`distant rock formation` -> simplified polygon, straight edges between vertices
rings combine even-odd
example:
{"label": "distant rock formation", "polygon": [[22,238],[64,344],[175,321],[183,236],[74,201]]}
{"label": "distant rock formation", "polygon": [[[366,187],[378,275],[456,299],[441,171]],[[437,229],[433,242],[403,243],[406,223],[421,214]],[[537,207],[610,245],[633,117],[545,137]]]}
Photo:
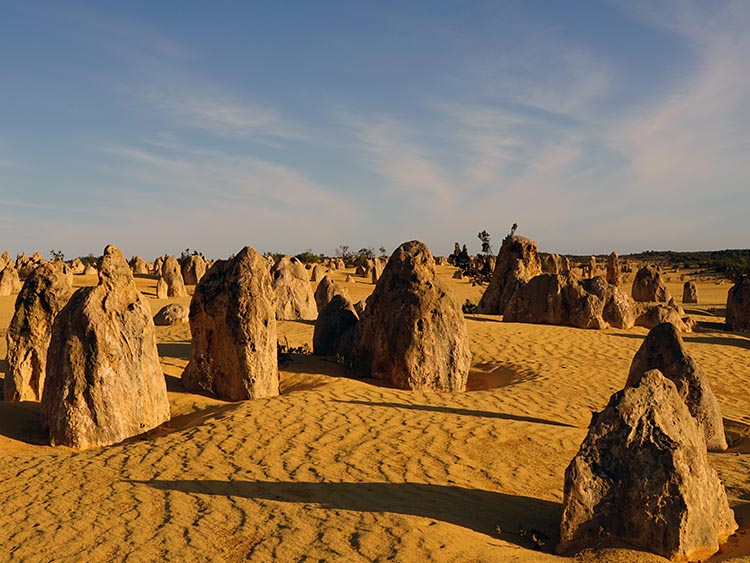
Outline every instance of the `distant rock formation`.
{"label": "distant rock formation", "polygon": [[195,254],[186,257],[180,261],[182,277],[185,285],[197,285],[202,277],[204,276],[207,270],[207,263],[201,255]]}
{"label": "distant rock formation", "polygon": [[699,366],[688,353],[676,327],[670,323],[663,323],[652,329],[637,352],[632,362],[626,386],[631,387],[636,386],[646,372],[656,368],[668,379],[674,383],[678,392],[704,435],[708,450],[713,451],[722,451],[727,449],[722,416],[719,406],[706,376]]}
{"label": "distant rock formation", "polygon": [[0,273],[0,296],[9,296],[20,291],[22,284],[18,273],[13,265],[9,263]]}
{"label": "distant rock formation", "polygon": [[593,416],[586,438],[565,472],[563,511],[558,552],[610,546],[622,542],[651,551],[674,561],[701,561],[718,551],[719,547],[738,527],[728,503],[726,494],[716,472],[708,463],[705,440],[674,384],[656,369],[643,374],[637,386],[614,393],[604,411]]}
{"label": "distant rock formation", "polygon": [[192,357],[181,377],[186,389],[211,395],[224,400],[235,401],[273,396],[279,394],[279,381],[277,361],[277,338],[275,296],[266,259],[252,247],[246,247],[230,260],[217,260],[196,287],[191,303],[189,319],[192,337]]}
{"label": "distant rock formation", "polygon": [[172,256],[167,256],[164,260],[162,265],[161,276],[167,286],[167,295],[169,298],[178,297],[184,297],[188,295],[182,275],[180,266],[177,260]]}
{"label": "distant rock formation", "polygon": [[315,322],[313,338],[313,354],[318,355],[345,355],[351,350],[353,334],[359,319],[359,315],[348,297],[339,293],[335,293],[329,302],[321,309]]}
{"label": "distant rock formation", "polygon": [[307,272],[303,264],[295,257],[284,256],[271,270],[272,284],[276,297],[276,320],[314,320],[317,316],[317,309],[314,296]]}
{"label": "distant rock formation", "polygon": [[388,381],[396,387],[403,389],[422,389],[438,391],[465,391],[471,359],[465,321],[461,309],[437,275],[433,258],[428,247],[419,240],[403,243],[395,250],[367,303],[364,314],[357,326],[353,340],[351,358],[356,370],[361,374]]}
{"label": "distant rock formation", "polygon": [[173,325],[184,324],[188,322],[189,312],[189,308],[184,305],[176,303],[170,303],[161,308],[153,318],[154,324],[157,326],[169,326]]}
{"label": "distant rock formation", "polygon": [[115,246],[107,246],[99,262],[100,277],[98,286],[78,289],[57,316],[54,322],[47,360],[47,374],[41,404],[43,426],[49,430],[51,445],[64,445],[77,449],[108,445],[148,431],[169,419],[169,407],[164,376],[159,361],[154,327],[148,303],[137,289],[130,269],[122,253]]}
{"label": "distant rock formation", "polygon": [[618,254],[614,251],[607,257],[606,276],[607,282],[615,286],[620,286],[622,272]]}
{"label": "distant rock formation", "polygon": [[634,280],[632,288],[632,296],[635,301],[640,302],[667,302],[672,298],[661,275],[657,268],[649,265],[639,269]]}
{"label": "distant rock formation", "polygon": [[349,295],[345,287],[335,283],[333,279],[326,274],[320,281],[314,294],[314,297],[318,313],[331,301],[334,295],[340,294],[349,299]]}
{"label": "distant rock formation", "polygon": [[726,322],[730,330],[737,331],[750,331],[750,277],[746,276],[741,276],[729,290],[728,295],[726,309]]}
{"label": "distant rock formation", "polygon": [[698,299],[697,288],[694,281],[685,281],[683,288],[683,293],[682,304],[698,304]]}
{"label": "distant rock formation", "polygon": [[129,264],[134,275],[145,275],[149,274],[149,270],[148,263],[144,259],[139,256],[132,256]]}
{"label": "distant rock formation", "polygon": [[26,279],[16,300],[15,311],[7,332],[7,365],[4,383],[4,397],[6,401],[41,401],[46,374],[47,354],[51,338],[54,318],[67,302],[72,292],[72,288],[66,276],[57,268],[51,264],[45,264],[35,269]]}
{"label": "distant rock formation", "polygon": [[520,236],[509,236],[504,239],[498,255],[492,278],[478,305],[478,312],[485,314],[503,314],[507,305],[514,293],[519,287],[532,278],[542,273],[536,242],[528,238]]}

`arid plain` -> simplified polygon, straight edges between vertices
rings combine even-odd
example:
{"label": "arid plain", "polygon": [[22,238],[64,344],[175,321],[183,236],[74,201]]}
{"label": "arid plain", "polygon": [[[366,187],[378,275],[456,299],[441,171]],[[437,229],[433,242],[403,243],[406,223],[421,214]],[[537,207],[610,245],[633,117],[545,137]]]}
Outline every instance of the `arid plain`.
{"label": "arid plain", "polygon": [[[564,471],[586,434],[592,411],[602,410],[612,393],[623,387],[635,352],[648,332],[645,328],[593,330],[503,322],[497,316],[466,314],[473,359],[466,393],[435,393],[395,390],[375,380],[352,378],[334,361],[295,352],[280,367],[281,395],[276,397],[231,404],[184,391],[179,378],[190,357],[190,326],[157,327],[159,353],[169,392],[172,420],[149,433],[117,445],[81,451],[45,445],[37,402],[0,402],[0,541],[2,561],[89,562],[122,561],[275,561],[530,562],[567,560],[554,554],[562,508]],[[688,351],[703,368],[720,403],[731,448],[708,456],[720,476],[740,529],[711,561],[750,561],[750,407],[747,335],[722,331],[728,285],[698,278],[699,305],[685,305],[686,312],[702,323],[702,329],[683,336]],[[579,553],[571,560],[590,562],[667,561],[648,552],[613,548]],[[313,321],[279,321],[279,338],[293,348],[311,344]],[[438,266],[438,272],[459,302],[478,301],[483,288],[453,278],[453,266]],[[357,302],[371,293],[375,285],[361,278],[345,283],[352,270],[329,272]],[[168,302],[190,303],[190,297],[156,300],[156,277],[136,276],[136,281],[155,313]],[[5,333],[14,310],[15,295],[0,298],[0,358],[6,358]],[[96,285],[96,276],[76,275],[74,286]],[[681,281],[667,283],[672,295],[682,295]],[[543,538],[541,549],[529,537]]]}

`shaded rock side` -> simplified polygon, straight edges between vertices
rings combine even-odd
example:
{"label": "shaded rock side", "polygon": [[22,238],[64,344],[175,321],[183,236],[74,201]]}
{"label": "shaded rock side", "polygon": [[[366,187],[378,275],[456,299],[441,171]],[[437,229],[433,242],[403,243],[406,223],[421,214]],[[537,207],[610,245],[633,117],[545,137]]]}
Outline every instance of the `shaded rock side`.
{"label": "shaded rock side", "polygon": [[634,357],[626,384],[627,387],[636,386],[646,372],[656,368],[667,378],[674,383],[677,390],[704,435],[708,449],[712,451],[722,451],[727,449],[727,445],[720,408],[705,374],[687,351],[677,328],[672,323],[662,323],[651,330]]}
{"label": "shaded rock side", "polygon": [[614,251],[607,257],[606,272],[606,278],[607,282],[615,286],[619,286],[622,278],[622,272],[618,254]]}
{"label": "shaded rock side", "polygon": [[313,338],[313,354],[318,355],[339,355],[348,356],[350,353],[352,340],[355,328],[359,320],[359,316],[349,298],[337,292],[321,310],[315,322]]}
{"label": "shaded rock side", "polygon": [[51,264],[45,264],[35,269],[27,278],[16,300],[14,315],[10,323],[6,337],[7,343],[7,363],[4,381],[4,397],[6,401],[41,401],[46,374],[47,354],[51,338],[54,318],[67,302],[73,291],[67,277],[58,268]]}
{"label": "shaded rock side", "polygon": [[739,331],[750,331],[750,277],[744,276],[737,280],[735,284],[729,289],[726,308],[726,322],[730,330]]}
{"label": "shaded rock side", "polygon": [[350,297],[346,288],[335,282],[332,278],[326,275],[320,280],[314,294],[317,311],[320,312],[332,299],[335,295],[340,294],[350,300]]}
{"label": "shaded rock side", "polygon": [[662,323],[671,323],[680,331],[686,333],[692,332],[694,321],[688,317],[681,314],[679,309],[673,306],[660,304],[652,304],[638,303],[635,325],[643,327],[650,330]]}
{"label": "shaded rock side", "polygon": [[317,316],[318,311],[307,271],[301,261],[294,257],[284,256],[271,268],[272,285],[276,295],[276,320],[314,320]]}
{"label": "shaded rock side", "polygon": [[485,314],[503,314],[507,305],[516,289],[532,278],[542,273],[536,242],[528,238],[520,236],[508,236],[504,239],[498,255],[492,278],[478,305],[478,312]]}
{"label": "shaded rock side", "polygon": [[402,244],[395,250],[367,302],[365,313],[356,327],[352,348],[352,364],[360,374],[388,381],[398,388],[443,391],[464,391],[471,359],[465,321],[460,308],[436,273],[434,261],[428,247],[418,240]]}
{"label": "shaded rock side", "polygon": [[728,504],[726,494],[715,470],[709,465],[703,436],[673,383],[656,370],[644,373],[637,387],[628,387],[614,394],[603,412],[594,415],[586,437],[565,473],[563,511],[558,552],[610,546],[622,542],[651,551],[674,561],[700,561],[718,551],[719,547],[737,528],[733,513]]}
{"label": "shaded rock side", "polygon": [[129,264],[134,275],[145,275],[149,274],[149,266],[147,262],[143,258],[139,256],[132,256]]}
{"label": "shaded rock side", "polygon": [[672,298],[659,271],[654,267],[649,265],[639,269],[633,282],[631,295],[636,302],[667,302]]}
{"label": "shaded rock side", "polygon": [[682,304],[698,304],[698,296],[697,289],[696,285],[694,281],[686,281],[683,287],[683,291]]}
{"label": "shaded rock side", "polygon": [[17,269],[12,265],[7,265],[0,273],[0,296],[9,296],[20,291],[22,285]]}
{"label": "shaded rock side", "polygon": [[235,401],[273,396],[279,394],[279,379],[277,361],[277,334],[275,310],[275,297],[266,259],[252,247],[246,247],[230,260],[217,260],[196,287],[191,303],[189,319],[192,337],[192,357],[182,375],[182,382],[188,390],[207,394],[226,400]]}
{"label": "shaded rock side", "polygon": [[130,269],[121,252],[115,246],[107,246],[99,262],[99,285],[77,290],[55,319],[47,360],[47,374],[41,404],[43,426],[49,430],[51,445],[64,445],[79,449],[112,444],[145,432],[168,420],[170,415],[164,376],[159,361],[154,327],[148,303],[137,289]]}
{"label": "shaded rock side", "polygon": [[197,285],[202,277],[204,276],[207,270],[207,261],[200,255],[193,254],[193,255],[188,256],[181,261],[181,272],[183,279],[184,285]]}

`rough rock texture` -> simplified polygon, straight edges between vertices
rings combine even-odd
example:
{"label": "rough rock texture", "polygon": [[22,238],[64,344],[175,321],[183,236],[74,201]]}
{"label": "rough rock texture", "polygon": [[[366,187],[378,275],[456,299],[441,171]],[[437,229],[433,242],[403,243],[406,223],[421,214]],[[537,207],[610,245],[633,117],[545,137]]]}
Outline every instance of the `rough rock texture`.
{"label": "rough rock texture", "polygon": [[643,374],[638,387],[629,387],[614,394],[603,412],[594,415],[587,436],[565,472],[564,499],[559,552],[610,545],[622,542],[651,551],[675,561],[699,561],[718,551],[719,547],[737,528],[733,513],[729,507],[724,489],[715,471],[708,463],[704,438],[674,385],[656,369]]}
{"label": "rough rock texture", "polygon": [[275,297],[266,259],[252,247],[246,247],[230,260],[218,260],[197,285],[191,302],[189,319],[192,336],[192,357],[182,375],[182,383],[189,390],[205,393],[227,400],[234,401],[279,395],[279,379],[277,361],[277,333],[275,311]]}
{"label": "rough rock texture", "polygon": [[187,323],[189,315],[189,307],[176,303],[171,303],[161,308],[153,318],[154,324],[157,326],[167,326]]}
{"label": "rough rock texture", "polygon": [[558,254],[553,253],[545,256],[544,260],[542,262],[542,267],[543,273],[550,273],[555,274],[564,272],[563,266],[563,262],[562,257]]}
{"label": "rough rock texture", "polygon": [[315,264],[311,271],[310,277],[310,281],[315,282],[320,282],[325,275],[325,271],[324,267],[318,264]]}
{"label": "rough rock texture", "polygon": [[85,271],[85,266],[82,261],[78,258],[75,258],[71,263],[71,268],[72,272],[76,275],[80,275],[84,273]]}
{"label": "rough rock texture", "polygon": [[18,273],[13,265],[7,265],[0,273],[0,296],[9,296],[19,291],[22,286],[20,278]]}
{"label": "rough rock texture", "polygon": [[453,274],[452,279],[459,279],[459,280],[463,279],[463,274],[461,270],[459,269],[457,269]]}
{"label": "rough rock texture", "polygon": [[683,287],[683,291],[682,304],[697,304],[698,302],[697,288],[694,281],[686,281]]}
{"label": "rough rock texture", "polygon": [[122,253],[115,246],[107,246],[99,262],[100,277],[98,286],[79,289],[57,316],[54,322],[47,360],[47,374],[41,403],[42,423],[49,430],[51,445],[64,445],[79,449],[112,444],[145,432],[168,420],[170,415],[165,380],[159,361],[154,327],[148,303],[137,289],[130,269]]}
{"label": "rough rock texture", "polygon": [[152,274],[161,276],[161,274],[164,262],[164,257],[157,257],[153,264],[153,267],[151,272]]}
{"label": "rough rock texture", "polygon": [[98,276],[99,274],[97,268],[91,265],[87,265],[84,271],[84,275],[91,276]]}
{"label": "rough rock texture", "polygon": [[4,398],[8,401],[41,401],[46,372],[47,353],[51,338],[54,319],[57,314],[67,302],[72,292],[72,288],[67,277],[57,268],[49,263],[35,269],[27,278],[16,300],[15,312],[7,331],[7,364],[4,382]]}
{"label": "rough rock texture", "polygon": [[591,256],[588,263],[586,267],[586,271],[587,273],[586,277],[590,278],[596,276],[597,266],[596,256]]}
{"label": "rough rock texture", "polygon": [[695,323],[688,317],[683,317],[676,308],[660,304],[639,304],[635,325],[643,327],[650,330],[662,323],[671,323],[681,332],[687,333],[692,332],[692,328]]}
{"label": "rough rock texture", "polygon": [[447,257],[443,256],[438,256],[434,258],[437,266],[443,266],[448,265],[448,262]]}
{"label": "rough rock texture", "polygon": [[355,328],[359,319],[359,316],[349,298],[337,292],[332,298],[321,310],[315,322],[313,338],[313,354],[318,355],[335,355],[340,354],[345,355],[349,353]]}
{"label": "rough rock texture", "polygon": [[0,271],[1,271],[8,265],[12,263],[12,261],[7,251],[4,251],[0,256]]}
{"label": "rough rock texture", "polygon": [[326,275],[320,280],[320,281],[315,291],[314,296],[316,307],[319,313],[331,300],[335,294],[340,294],[348,299],[350,298],[346,288],[335,283],[333,279]]}
{"label": "rough rock texture", "polygon": [[729,289],[726,308],[726,322],[730,330],[739,331],[750,331],[750,277],[743,276]]}
{"label": "rough rock texture", "polygon": [[204,258],[200,255],[193,254],[181,261],[181,272],[183,279],[185,285],[197,285],[202,277],[204,276],[207,270],[207,264]]}
{"label": "rough rock texture", "polygon": [[171,298],[174,297],[183,297],[188,295],[186,290],[179,263],[173,256],[167,256],[164,260],[162,267],[161,276],[167,284],[167,296]]}
{"label": "rough rock texture", "polygon": [[164,278],[160,277],[157,282],[156,287],[156,295],[157,299],[168,299],[168,285]]}
{"label": "rough rock texture", "polygon": [[314,296],[307,272],[303,264],[295,257],[285,256],[271,269],[272,283],[276,296],[276,320],[315,320],[318,312]]}
{"label": "rough rock texture", "polygon": [[55,260],[50,262],[65,278],[68,284],[72,287],[73,283],[74,276],[72,268],[68,264],[61,260]]}
{"label": "rough rock texture", "polygon": [[345,279],[345,283],[356,283],[356,281],[352,275],[350,274],[348,274]]}
{"label": "rough rock texture", "polygon": [[602,329],[610,326],[623,329],[633,328],[636,316],[636,310],[634,301],[623,292],[600,277],[580,281],[573,272],[568,271],[560,274],[544,274],[537,276],[518,288],[505,309],[504,321],[560,325],[581,328]]}
{"label": "rough rock texture", "polygon": [[460,307],[436,273],[434,261],[428,247],[420,241],[410,241],[403,244],[395,250],[367,302],[366,310],[355,331],[351,356],[355,369],[361,374],[388,381],[396,387],[404,389],[423,389],[439,391],[464,391],[471,360],[465,321]]}
{"label": "rough rock texture", "polygon": [[532,278],[542,273],[536,242],[528,238],[520,236],[507,236],[503,241],[497,259],[492,278],[478,305],[478,312],[485,314],[503,314],[507,305],[516,289]]}
{"label": "rough rock texture", "polygon": [[381,260],[377,258],[372,261],[372,266],[370,272],[370,276],[372,284],[376,284],[378,280],[382,274],[386,264],[385,260]]}
{"label": "rough rock texture", "polygon": [[149,273],[148,263],[144,259],[139,256],[132,256],[129,264],[134,275],[145,275]]}
{"label": "rough rock texture", "polygon": [[346,265],[343,259],[341,258],[339,258],[334,261],[336,268],[342,270],[346,268]]}
{"label": "rough rock texture", "polygon": [[652,329],[637,352],[631,365],[626,387],[636,386],[646,372],[657,368],[663,375],[674,383],[679,394],[685,403],[704,435],[708,449],[712,451],[722,451],[727,449],[727,445],[720,408],[705,374],[687,351],[676,327],[670,323],[663,323]]}
{"label": "rough rock texture", "polygon": [[654,267],[649,265],[639,269],[635,277],[632,288],[632,296],[635,301],[640,302],[667,302],[672,298],[658,270]]}
{"label": "rough rock texture", "polygon": [[618,287],[620,285],[622,272],[618,254],[614,251],[607,257],[606,274],[606,278],[607,282]]}

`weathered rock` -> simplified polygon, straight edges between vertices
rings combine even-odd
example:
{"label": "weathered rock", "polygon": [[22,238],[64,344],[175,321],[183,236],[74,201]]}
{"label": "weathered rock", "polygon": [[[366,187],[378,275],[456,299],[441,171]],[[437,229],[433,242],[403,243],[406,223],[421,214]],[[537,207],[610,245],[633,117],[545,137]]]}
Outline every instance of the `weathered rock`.
{"label": "weathered rock", "polygon": [[84,271],[84,275],[89,276],[98,276],[99,274],[97,268],[91,265],[87,265]]}
{"label": "weathered rock", "polygon": [[690,318],[681,316],[677,309],[665,305],[657,304],[643,304],[638,307],[638,311],[635,323],[636,326],[640,326],[650,330],[662,323],[671,323],[680,331],[686,333],[692,332],[693,323]]}
{"label": "weathered rock", "polygon": [[207,264],[205,260],[201,255],[194,254],[187,257],[181,261],[181,272],[183,279],[185,285],[197,285],[207,270]]}
{"label": "weathered rock", "polygon": [[35,269],[26,279],[16,300],[15,312],[7,331],[7,365],[4,383],[4,396],[6,401],[41,401],[46,373],[47,353],[51,337],[54,318],[67,302],[72,292],[72,288],[67,278],[58,268],[51,264],[45,264]]}
{"label": "weathered rock", "polygon": [[50,262],[65,278],[68,285],[72,287],[73,285],[74,276],[72,268],[68,264],[61,260],[55,260]]}
{"label": "weathered rock", "polygon": [[352,275],[348,274],[345,279],[345,283],[356,283],[356,281]]}
{"label": "weathered rock", "polygon": [[423,389],[439,391],[464,391],[471,359],[465,321],[461,309],[437,275],[433,258],[428,247],[419,241],[412,241],[403,244],[395,250],[367,303],[366,312],[358,324],[354,336],[351,355],[353,364],[359,373],[388,381],[396,387],[404,389]]}
{"label": "weathered rock", "polygon": [[159,361],[154,327],[148,303],[137,289],[130,269],[122,253],[115,246],[107,246],[99,262],[99,285],[79,289],[57,316],[54,322],[47,360],[47,373],[41,405],[43,427],[48,428],[52,445],[64,445],[79,449],[112,444],[148,431],[169,419],[169,407],[164,376]]}
{"label": "weathered rock", "polygon": [[683,287],[683,291],[682,304],[697,304],[698,302],[697,288],[694,281],[686,281]]}
{"label": "weathered rock", "polygon": [[646,372],[657,368],[663,375],[674,383],[677,390],[704,435],[708,449],[712,451],[722,451],[727,449],[727,445],[720,408],[705,374],[687,351],[676,327],[670,323],[662,323],[651,330],[634,357],[625,387],[636,386]]}
{"label": "weathered rock", "polygon": [[621,281],[621,267],[618,255],[614,250],[607,258],[606,277],[607,282],[615,286],[619,286]]}
{"label": "weathered rock", "polygon": [[189,320],[192,336],[192,357],[182,376],[183,385],[189,390],[205,393],[227,400],[234,401],[279,395],[279,380],[277,362],[277,335],[275,309],[275,297],[266,259],[252,247],[246,247],[230,260],[218,260],[197,285],[191,303]]}
{"label": "weathered rock", "polygon": [[381,261],[381,260],[377,258],[373,260],[372,265],[370,272],[370,276],[372,284],[376,284],[382,273],[384,269],[385,265],[385,261]]}
{"label": "weathered rock", "polygon": [[346,265],[343,259],[341,258],[339,258],[335,260],[336,268],[342,270],[346,268]]}
{"label": "weathered rock", "polygon": [[79,258],[75,258],[71,263],[71,269],[74,275],[80,275],[84,274],[85,270],[85,266]]}
{"label": "weathered rock", "polygon": [[561,256],[558,254],[552,253],[545,256],[544,260],[542,260],[542,273],[548,273],[557,274],[563,272],[563,262]]}
{"label": "weathered rock", "polygon": [[443,256],[438,256],[436,257],[435,258],[435,262],[437,266],[444,266],[448,264],[448,262],[447,257]]}
{"label": "weathered rock", "polygon": [[0,271],[1,271],[7,266],[13,263],[8,252],[4,251],[0,256]]}
{"label": "weathered rock", "polygon": [[730,330],[737,331],[750,331],[750,277],[746,276],[741,276],[729,290],[728,295],[726,309],[726,322]]}
{"label": "weathered rock", "polygon": [[491,280],[478,305],[478,312],[485,314],[503,314],[507,305],[516,289],[535,276],[541,274],[541,266],[536,242],[528,238],[520,236],[508,236],[504,239],[498,255],[495,269]]}
{"label": "weathered rock", "polygon": [[156,295],[157,299],[168,299],[168,285],[164,278],[160,277],[157,282],[156,287]]}
{"label": "weathered rock", "polygon": [[22,285],[18,273],[13,265],[7,265],[0,273],[0,296],[9,296],[20,291]]}
{"label": "weathered rock", "polygon": [[314,320],[317,316],[318,311],[316,305],[314,296],[307,272],[303,264],[295,257],[285,256],[271,269],[272,283],[276,296],[276,320]]}
{"label": "weathered rock", "polygon": [[631,329],[635,324],[638,312],[637,305],[633,299],[618,287],[609,283],[604,278],[596,276],[588,280],[583,280],[582,284],[585,290],[589,293],[598,296],[603,304],[603,308],[601,314],[603,320],[609,325],[614,328],[621,329]]}
{"label": "weathered rock", "polygon": [[565,473],[564,500],[558,552],[613,545],[622,542],[651,551],[675,561],[700,561],[718,551],[719,547],[737,528],[733,513],[729,507],[724,489],[715,471],[708,463],[704,438],[674,385],[656,369],[643,374],[638,387],[629,387],[614,394],[603,412],[594,415],[586,437]]}
{"label": "weathered rock", "polygon": [[452,278],[461,280],[464,277],[462,271],[459,269],[457,269],[453,274]]}
{"label": "weathered rock", "polygon": [[596,256],[591,256],[587,265],[585,269],[586,269],[587,275],[584,277],[591,278],[596,276],[597,266]]}
{"label": "weathered rock", "polygon": [[132,256],[129,264],[134,275],[145,275],[149,274],[149,270],[148,263],[144,259],[139,256]]}
{"label": "weathered rock", "polygon": [[167,256],[164,260],[162,267],[161,276],[167,284],[167,295],[169,298],[176,297],[183,297],[188,295],[185,286],[179,263],[173,256]]}
{"label": "weathered rock", "polygon": [[368,269],[367,264],[360,264],[356,266],[355,271],[355,275],[359,277],[368,277],[369,270]]}
{"label": "weathered rock", "polygon": [[632,288],[632,296],[635,301],[640,302],[668,302],[671,296],[658,269],[649,265],[639,269],[634,280]]}
{"label": "weathered rock", "polygon": [[313,354],[318,355],[348,355],[351,349],[353,334],[359,318],[358,314],[348,297],[336,292],[332,298],[321,310],[315,322],[313,338]]}
{"label": "weathered rock", "polygon": [[325,273],[325,269],[320,264],[315,264],[311,270],[310,281],[315,282],[320,282],[326,274]]}
{"label": "weathered rock", "polygon": [[168,326],[187,323],[189,315],[189,307],[176,303],[170,303],[161,308],[153,318],[154,324],[157,326]]}
{"label": "weathered rock", "polygon": [[346,288],[335,283],[333,279],[326,275],[325,274],[319,283],[314,294],[314,297],[317,309],[319,313],[332,299],[335,294],[340,294],[349,299],[349,295]]}
{"label": "weathered rock", "polygon": [[151,271],[152,275],[157,275],[161,276],[163,266],[164,262],[164,257],[157,257],[153,264],[153,267]]}
{"label": "weathered rock", "polygon": [[355,310],[360,318],[362,317],[366,309],[366,301],[362,300],[361,300],[353,304]]}

